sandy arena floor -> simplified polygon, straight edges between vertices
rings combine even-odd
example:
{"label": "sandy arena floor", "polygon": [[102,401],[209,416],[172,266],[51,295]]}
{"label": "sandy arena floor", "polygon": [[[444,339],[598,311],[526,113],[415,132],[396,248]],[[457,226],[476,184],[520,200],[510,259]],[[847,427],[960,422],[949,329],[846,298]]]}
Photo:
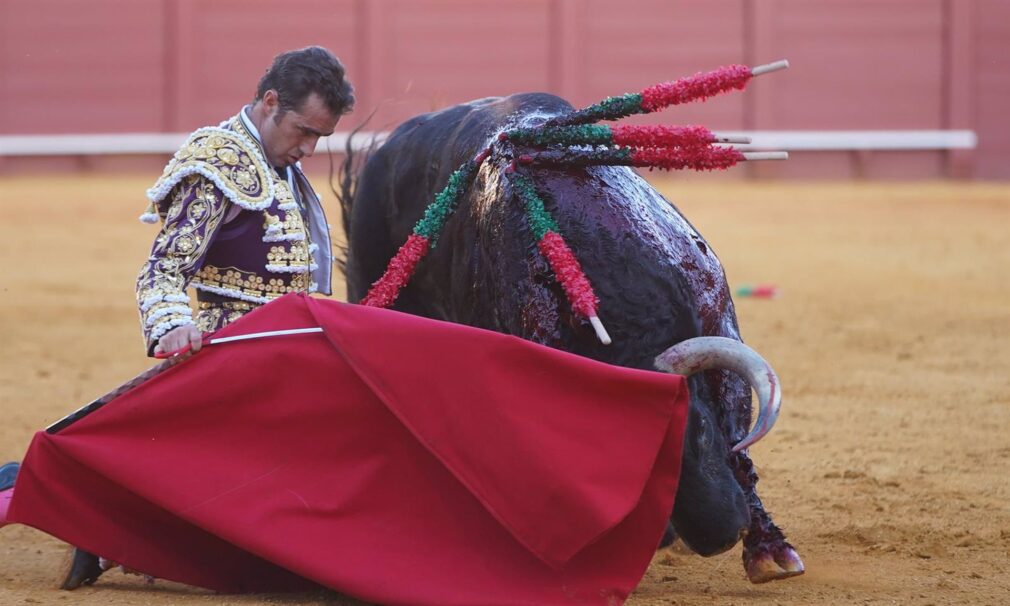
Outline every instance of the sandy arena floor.
{"label": "sandy arena floor", "polygon": [[[806,576],[756,587],[743,578],[739,548],[709,560],[674,552],[660,553],[629,604],[807,605],[812,604],[1009,604],[1010,596],[1010,186],[931,183],[910,185],[721,183],[698,179],[661,184],[720,254],[732,285],[770,283],[782,289],[777,300],[737,299],[744,338],[774,364],[784,383],[784,412],[774,433],[754,449],[764,500],[806,561]],[[0,460],[20,459],[33,432],[146,368],[132,294],[134,278],[156,231],[134,220],[143,210],[147,178],[52,177],[0,179],[0,260],[3,276],[0,298]],[[222,596],[161,580],[152,586],[117,572],[107,573],[96,586],[69,593],[53,589],[65,546],[28,527],[0,529],[0,604],[353,604],[337,594]]]}

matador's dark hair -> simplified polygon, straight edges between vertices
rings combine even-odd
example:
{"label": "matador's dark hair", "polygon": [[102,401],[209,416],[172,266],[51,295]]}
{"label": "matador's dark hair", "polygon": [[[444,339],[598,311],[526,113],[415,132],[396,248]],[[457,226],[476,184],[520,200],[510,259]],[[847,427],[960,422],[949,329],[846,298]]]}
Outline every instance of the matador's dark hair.
{"label": "matador's dark hair", "polygon": [[317,46],[311,46],[305,48],[286,52],[276,56],[272,64],[258,84],[255,101],[261,100],[266,92],[271,89],[277,91],[281,111],[297,110],[311,93],[316,93],[322,98],[327,108],[335,117],[350,112],[354,104],[353,86],[345,79],[345,68],[338,58],[325,48]]}

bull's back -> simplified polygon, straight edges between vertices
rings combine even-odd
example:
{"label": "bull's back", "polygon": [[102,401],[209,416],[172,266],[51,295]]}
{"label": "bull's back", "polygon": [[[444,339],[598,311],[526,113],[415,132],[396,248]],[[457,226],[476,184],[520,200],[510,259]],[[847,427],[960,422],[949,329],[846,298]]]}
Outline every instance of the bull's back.
{"label": "bull's back", "polygon": [[542,93],[525,93],[506,97],[489,97],[414,117],[397,127],[379,149],[372,153],[359,175],[347,225],[348,233],[347,283],[349,300],[358,301],[365,295],[369,286],[382,275],[386,265],[409,235],[424,209],[445,185],[451,173],[489,144],[510,118],[525,115],[532,111],[556,114],[566,111],[572,107],[559,97]]}
{"label": "bull's back", "polygon": [[[693,228],[661,195],[632,170],[621,167],[528,170],[600,298],[600,316],[616,341],[611,347],[601,345],[586,322],[572,314],[566,298],[532,240],[521,206],[502,175],[511,160],[506,150],[490,158],[438,238],[438,246],[430,252],[396,305],[401,310],[504,332],[616,364],[649,368],[653,356],[675,342],[702,334],[725,334],[727,324],[735,328],[723,272],[716,256]],[[348,296],[357,301],[378,277],[436,194],[445,186],[451,172],[492,142],[503,129],[539,123],[572,107],[560,98],[540,93],[482,100],[419,116],[400,126],[364,168],[351,222]]]}

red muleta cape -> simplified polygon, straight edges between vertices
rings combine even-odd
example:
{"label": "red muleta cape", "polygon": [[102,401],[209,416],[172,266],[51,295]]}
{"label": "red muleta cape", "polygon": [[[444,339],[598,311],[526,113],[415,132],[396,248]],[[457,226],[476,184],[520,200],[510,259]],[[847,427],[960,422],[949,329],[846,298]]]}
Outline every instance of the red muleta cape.
{"label": "red muleta cape", "polygon": [[322,325],[324,333],[216,344],[130,391],[57,434],[37,433],[24,461],[8,517],[149,575],[225,592],[296,590],[324,586],[369,602],[418,605],[620,604],[641,579],[663,532],[676,493],[688,396],[683,377],[610,366],[501,334],[385,310],[289,295],[261,308],[219,332],[218,336]]}

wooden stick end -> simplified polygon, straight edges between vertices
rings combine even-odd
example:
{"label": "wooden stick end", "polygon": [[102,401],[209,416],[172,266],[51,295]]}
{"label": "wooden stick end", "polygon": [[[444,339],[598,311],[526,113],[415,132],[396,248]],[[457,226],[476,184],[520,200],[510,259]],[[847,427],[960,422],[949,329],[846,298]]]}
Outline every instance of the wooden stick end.
{"label": "wooden stick end", "polygon": [[776,71],[787,69],[789,66],[788,60],[782,60],[771,63],[757,66],[752,68],[751,71],[752,76],[758,76]]}

